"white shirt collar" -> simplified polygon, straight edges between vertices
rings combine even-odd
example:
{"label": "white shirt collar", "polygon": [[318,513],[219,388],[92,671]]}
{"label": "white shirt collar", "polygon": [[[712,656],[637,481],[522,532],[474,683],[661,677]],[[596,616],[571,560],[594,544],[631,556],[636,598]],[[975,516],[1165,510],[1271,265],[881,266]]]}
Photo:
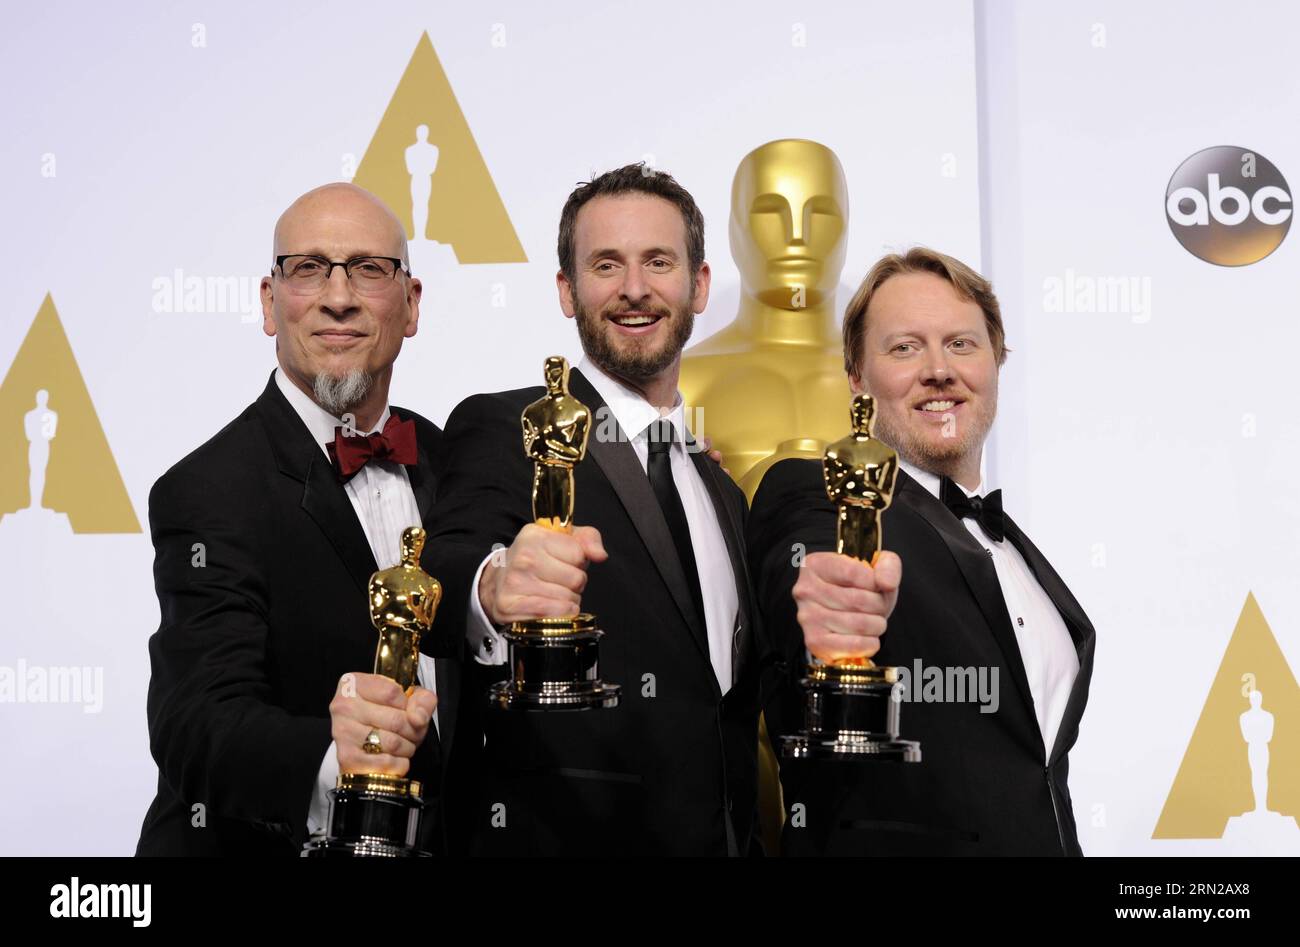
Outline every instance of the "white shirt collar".
{"label": "white shirt collar", "polygon": [[[900,468],[915,480],[936,498],[940,497],[941,476],[932,472],[920,468],[900,458]],[[979,496],[986,480],[985,457],[981,451],[980,464],[980,481],[974,490],[969,490],[960,484],[955,484],[969,497]]]}
{"label": "white shirt collar", "polygon": [[[277,367],[274,375],[277,386],[306,426],[317,445],[328,456],[325,445],[335,440],[335,428],[346,426],[342,420],[334,416],[320,406],[290,380],[287,377],[281,368]],[[382,430],[390,415],[390,408],[386,406],[371,431],[358,432],[362,434],[367,434]]]}
{"label": "white shirt collar", "polygon": [[675,442],[685,447],[684,401],[681,391],[676,391],[674,407],[666,413],[661,414],[660,410],[647,402],[641,394],[606,373],[584,356],[577,367],[605,402],[621,429],[629,440],[635,440],[643,436],[648,426],[661,418],[669,421],[673,425]]}

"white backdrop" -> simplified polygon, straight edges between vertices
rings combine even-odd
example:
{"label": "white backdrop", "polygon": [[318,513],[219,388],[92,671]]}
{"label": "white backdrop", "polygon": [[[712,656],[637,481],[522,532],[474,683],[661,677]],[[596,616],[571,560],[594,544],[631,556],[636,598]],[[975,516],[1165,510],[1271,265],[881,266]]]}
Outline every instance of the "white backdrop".
{"label": "white backdrop", "polygon": [[[576,335],[555,304],[554,249],[559,210],[572,185],[596,172],[643,158],[675,174],[703,206],[715,283],[714,303],[696,326],[701,339],[733,318],[738,290],[725,239],[731,177],[743,154],[772,138],[805,136],[834,148],[846,169],[851,202],[846,282],[854,284],[883,249],[921,241],[977,261],[980,241],[973,7],[966,1],[920,5],[763,2],[738,7],[682,2],[603,4],[597,17],[586,4],[540,6],[513,0],[476,14],[461,4],[161,4],[134,10],[52,2],[10,11],[0,44],[6,134],[0,141],[0,250],[9,282],[0,307],[0,366],[11,365],[47,292],[51,294],[137,518],[146,522],[148,489],[164,470],[230,420],[259,394],[274,363],[273,343],[236,303],[221,311],[167,312],[155,284],[183,277],[255,279],[268,270],[273,220],[299,192],[347,176],[365,151],[423,32],[427,31],[530,262],[424,268],[430,302],[397,367],[392,399],[440,422],[467,393],[534,383],[545,354],[578,352]],[[132,852],[156,779],[146,733],[147,639],[158,622],[147,533],[62,535],[56,530],[17,530],[0,520],[0,668],[102,668],[102,691],[93,703],[0,703],[0,755],[10,776],[0,788],[0,854],[119,854]],[[22,447],[20,415],[2,418],[8,444]]]}
{"label": "white backdrop", "polygon": [[[1273,40],[1300,30],[1300,9],[1284,3],[988,3],[978,6],[984,174],[982,203],[985,263],[1000,295],[1013,352],[1003,372],[995,464],[1007,505],[1082,601],[1098,630],[1095,674],[1069,778],[1082,846],[1087,854],[1235,854],[1268,850],[1299,855],[1300,700],[1293,675],[1278,656],[1257,663],[1224,654],[1251,591],[1291,669],[1300,667],[1300,601],[1295,594],[1300,565],[1300,507],[1293,480],[1300,453],[1300,423],[1289,397],[1300,243],[1292,233],[1272,255],[1246,267],[1217,267],[1184,251],[1165,220],[1164,191],[1176,168],[1193,153],[1218,144],[1257,150],[1300,185],[1300,91],[1293,58],[1274,50]],[[1194,732],[1205,734],[1205,768],[1170,803],[1171,814],[1195,806],[1222,820],[1248,808],[1248,761],[1234,718],[1249,706],[1238,690],[1242,673],[1258,674],[1265,708],[1275,714],[1269,808],[1292,818],[1291,832],[1271,831],[1266,845],[1228,839],[1151,839]],[[1088,301],[1085,280],[1128,280],[1129,306]]]}
{"label": "white backdrop", "polygon": [[[1229,838],[1152,839],[1163,811],[1229,805],[1215,784],[1172,791],[1200,723],[1233,708],[1239,671],[1258,673],[1276,721],[1271,808],[1295,817],[1300,696],[1296,692],[1300,507],[1289,481],[1300,457],[1300,424],[1288,401],[1299,236],[1252,266],[1220,268],[1188,254],[1169,231],[1163,199],[1171,174],[1192,153],[1221,144],[1256,150],[1300,184],[1300,86],[1280,45],[1300,32],[1300,10],[1280,4],[944,2],[931,4],[763,2],[738,6],[672,2],[538,7],[513,0],[480,15],[457,4],[159,4],[129,12],[59,2],[10,11],[0,45],[6,135],[0,141],[0,250],[9,284],[0,305],[0,369],[12,365],[47,292],[51,295],[136,517],[144,524],[149,486],[166,468],[221,427],[259,393],[273,364],[273,344],[239,303],[168,313],[156,290],[176,276],[244,280],[250,290],[269,266],[271,229],[278,212],[303,190],[353,173],[424,31],[428,33],[529,262],[446,266],[414,256],[428,293],[420,332],[399,359],[392,399],[440,422],[463,395],[533,382],[544,354],[577,354],[577,338],[554,302],[554,237],[561,202],[577,180],[635,159],[672,171],[702,203],[716,288],[696,339],[731,321],[738,291],[725,237],[731,177],[742,155],[774,137],[810,137],[836,150],[847,172],[851,200],[845,284],[854,284],[882,251],[922,241],[986,268],[1002,299],[1011,348],[989,469],[1010,510],[1062,573],[1098,627],[1097,667],[1069,780],[1084,851],[1091,854],[1251,852],[1261,848]],[[90,668],[93,700],[0,703],[0,854],[128,854],[156,782],[146,738],[147,637],[158,625],[147,533],[71,534],[0,521],[0,668]],[[1261,668],[1224,655],[1252,592],[1279,650]],[[1198,743],[1239,791],[1246,755],[1229,722],[1212,744]],[[1137,292],[1117,309],[1059,289],[1122,279]],[[4,450],[25,450],[19,414],[0,417]]]}

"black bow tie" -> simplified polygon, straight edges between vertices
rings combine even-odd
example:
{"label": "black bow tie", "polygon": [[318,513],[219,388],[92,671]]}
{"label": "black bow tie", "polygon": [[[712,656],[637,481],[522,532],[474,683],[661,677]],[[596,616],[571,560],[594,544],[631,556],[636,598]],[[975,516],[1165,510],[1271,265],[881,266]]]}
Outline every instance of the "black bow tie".
{"label": "black bow tie", "polygon": [[973,518],[992,540],[1000,542],[1005,536],[1004,515],[1002,505],[1001,489],[995,490],[984,497],[968,497],[963,490],[948,477],[942,477],[940,489],[940,499],[944,504],[958,519]]}

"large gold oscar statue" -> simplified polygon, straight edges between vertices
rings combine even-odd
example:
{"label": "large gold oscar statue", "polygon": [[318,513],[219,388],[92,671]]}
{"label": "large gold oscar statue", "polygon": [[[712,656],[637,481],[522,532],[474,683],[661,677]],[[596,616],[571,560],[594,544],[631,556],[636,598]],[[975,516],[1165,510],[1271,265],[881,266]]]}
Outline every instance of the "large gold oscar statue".
{"label": "large gold oscar statue", "polygon": [[841,435],[844,402],[849,398],[835,298],[844,261],[848,215],[847,187],[840,162],[830,149],[812,140],[784,139],[762,145],[743,158],[733,180],[729,243],[741,277],[741,299],[737,318],[724,329],[684,353],[679,384],[688,409],[696,409],[696,435],[708,434],[750,500],[766,470],[779,459],[798,457],[820,460],[826,445]]}
{"label": "large gold oscar statue", "polygon": [[[684,353],[679,384],[697,436],[708,435],[751,502],[765,471],[780,459],[795,457],[820,460],[827,444],[842,436],[843,404],[852,395],[844,372],[836,293],[845,257],[849,204],[844,172],[834,152],[818,142],[784,138],[758,147],[743,158],[733,180],[729,230],[731,250],[742,282],[739,311],[733,323]],[[760,724],[760,806],[765,840],[770,851],[778,850],[782,811],[776,761],[769,743],[765,723]]]}

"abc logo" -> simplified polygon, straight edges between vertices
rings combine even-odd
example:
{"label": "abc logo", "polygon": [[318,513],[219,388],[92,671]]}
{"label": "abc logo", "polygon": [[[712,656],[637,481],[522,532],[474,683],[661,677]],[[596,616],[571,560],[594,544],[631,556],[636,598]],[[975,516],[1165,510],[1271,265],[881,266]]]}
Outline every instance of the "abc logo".
{"label": "abc logo", "polygon": [[1257,262],[1272,253],[1282,242],[1290,227],[1293,209],[1288,184],[1275,166],[1261,155],[1239,147],[1219,146],[1197,152],[1182,163],[1170,179],[1166,194],[1166,215],[1172,232],[1185,249],[1204,261],[1223,266],[1240,266]]}

